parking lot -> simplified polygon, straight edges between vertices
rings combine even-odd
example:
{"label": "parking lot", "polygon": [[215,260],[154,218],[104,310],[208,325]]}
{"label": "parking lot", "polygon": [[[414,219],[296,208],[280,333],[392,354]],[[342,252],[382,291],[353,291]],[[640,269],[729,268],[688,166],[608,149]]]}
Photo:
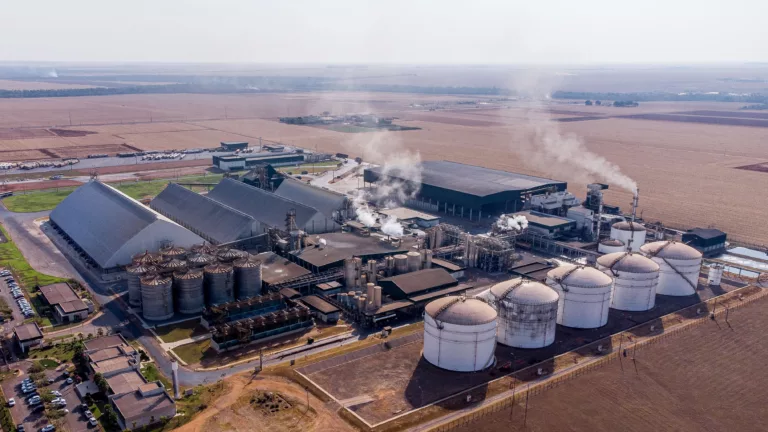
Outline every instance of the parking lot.
{"label": "parking lot", "polygon": [[[2,383],[3,392],[8,399],[15,398],[15,406],[10,408],[15,424],[24,424],[25,432],[36,432],[51,422],[46,417],[43,409],[36,409],[26,402],[30,394],[24,395],[21,389],[21,383],[29,375],[25,372],[33,363],[26,361],[17,364],[24,372],[19,376],[5,379]],[[98,430],[98,426],[89,426],[79,406],[82,402],[76,393],[74,384],[66,384],[66,378],[62,377],[63,365],[53,370],[45,370],[46,377],[55,379],[53,383],[37,390],[38,394],[46,390],[54,390],[61,393],[61,397],[66,400],[66,407],[70,412],[63,417],[67,430],[74,432],[81,432]]]}

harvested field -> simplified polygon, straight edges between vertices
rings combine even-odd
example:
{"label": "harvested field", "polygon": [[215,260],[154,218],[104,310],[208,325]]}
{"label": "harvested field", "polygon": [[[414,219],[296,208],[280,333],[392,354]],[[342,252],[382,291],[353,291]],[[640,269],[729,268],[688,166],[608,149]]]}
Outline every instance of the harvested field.
{"label": "harvested field", "polygon": [[675,114],[686,115],[708,116],[721,117],[750,118],[757,119],[763,119],[768,120],[768,112],[750,111],[721,111],[701,110],[698,111],[691,111],[679,112]]}
{"label": "harvested field", "polygon": [[80,137],[97,133],[92,131],[79,130],[73,129],[60,129],[52,128],[48,130],[54,134],[60,137],[69,138]]}
{"label": "harvested field", "polygon": [[764,163],[755,164],[737,167],[734,168],[738,169],[752,171],[767,173],[768,173],[768,162],[764,162]]}
{"label": "harvested field", "polygon": [[217,147],[221,141],[242,141],[245,137],[241,135],[224,131],[208,130],[192,130],[190,131],[167,132],[145,133],[137,133],[123,136],[127,144],[145,150],[183,149],[192,148],[204,148]]}
{"label": "harvested field", "polygon": [[0,129],[0,140],[14,140],[34,138],[42,138],[54,136],[51,132],[46,129],[34,129],[18,128],[14,129],[10,128]]}
{"label": "harvested field", "polygon": [[626,118],[644,120],[696,123],[736,126],[763,127],[768,127],[768,119],[764,120],[751,118],[732,117],[694,116],[675,114],[634,114],[636,115],[620,116]]}
{"label": "harvested field", "polygon": [[637,373],[630,361],[613,361],[598,369],[564,382],[556,387],[530,397],[526,414],[525,399],[519,400],[513,410],[507,409],[453,430],[460,432],[489,431],[587,431],[591,432],[614,431],[763,431],[768,417],[764,402],[768,394],[768,371],[763,364],[768,352],[768,344],[763,343],[763,330],[768,324],[768,316],[764,312],[768,300],[764,297],[729,314],[728,324],[721,317],[718,323],[708,320],[656,343],[640,347],[634,355],[637,360]]}
{"label": "harvested field", "polygon": [[0,79],[0,89],[5,90],[45,90],[68,89],[88,88],[97,87],[92,85],[70,84],[46,82],[47,81],[26,81],[4,80]]}

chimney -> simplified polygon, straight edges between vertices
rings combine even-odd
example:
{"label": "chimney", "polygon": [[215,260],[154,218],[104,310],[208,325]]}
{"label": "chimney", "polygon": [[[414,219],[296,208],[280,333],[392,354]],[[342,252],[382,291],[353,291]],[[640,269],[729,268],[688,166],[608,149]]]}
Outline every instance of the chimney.
{"label": "chimney", "polygon": [[180,399],[180,394],[178,378],[178,362],[173,358],[171,362],[172,370],[172,377],[173,383],[174,399]]}

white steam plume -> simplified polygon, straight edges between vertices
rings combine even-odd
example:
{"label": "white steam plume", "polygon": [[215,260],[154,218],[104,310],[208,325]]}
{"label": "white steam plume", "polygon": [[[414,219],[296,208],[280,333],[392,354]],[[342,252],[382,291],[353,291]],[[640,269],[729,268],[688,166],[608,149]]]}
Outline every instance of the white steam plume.
{"label": "white steam plume", "polygon": [[549,87],[552,83],[542,84],[540,79],[534,78],[525,83],[517,83],[518,94],[530,101],[531,108],[527,113],[527,121],[524,130],[515,134],[512,148],[526,164],[537,170],[562,179],[589,183],[599,179],[606,183],[626,189],[634,194],[637,190],[636,182],[621,172],[620,168],[603,157],[588,150],[581,138],[575,135],[561,133],[558,123],[552,119],[548,109],[549,105],[541,101],[549,98]]}
{"label": "white steam plume", "polygon": [[368,227],[372,227],[376,222],[376,217],[373,211],[369,207],[367,202],[362,194],[358,193],[354,198],[353,203],[357,220],[363,224]]}
{"label": "white steam plume", "polygon": [[386,234],[393,237],[402,237],[404,234],[403,226],[399,223],[398,218],[392,215],[388,217],[383,221],[381,231]]}
{"label": "white steam plume", "polygon": [[496,226],[503,231],[511,230],[520,231],[527,229],[528,225],[527,217],[520,215],[516,215],[512,216],[502,215],[496,222]]}

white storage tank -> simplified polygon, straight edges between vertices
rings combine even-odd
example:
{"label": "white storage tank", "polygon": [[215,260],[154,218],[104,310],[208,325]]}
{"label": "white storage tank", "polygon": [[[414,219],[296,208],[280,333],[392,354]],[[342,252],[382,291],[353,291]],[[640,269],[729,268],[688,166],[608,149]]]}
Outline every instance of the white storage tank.
{"label": "white storage tank", "polygon": [[672,241],[659,241],[646,244],[641,247],[641,252],[659,265],[660,269],[658,284],[656,294],[675,296],[687,296],[695,294],[702,263],[702,253],[695,249],[685,244]]}
{"label": "white storage tank", "polygon": [[599,243],[598,248],[598,252],[604,254],[619,252],[626,252],[627,248],[626,244],[620,240],[616,239],[605,239]]}
{"label": "white storage tank", "polygon": [[493,365],[496,343],[497,313],[492,306],[478,299],[454,296],[448,296],[433,301],[426,306],[424,317],[424,358],[432,364],[443,369],[461,372],[471,372],[481,370]]}
{"label": "white storage tank", "polygon": [[408,257],[404,254],[397,254],[393,256],[394,260],[394,273],[400,275],[398,274],[403,274],[408,272]]}
{"label": "white storage tank", "polygon": [[721,264],[714,264],[710,266],[708,276],[708,285],[713,286],[718,286],[721,284],[721,280],[724,272],[724,266]]}
{"label": "white storage tank", "polygon": [[626,221],[624,222],[618,222],[612,225],[610,234],[610,238],[622,241],[626,245],[632,250],[630,251],[638,252],[641,246],[645,243],[646,235],[646,229],[641,223]]}
{"label": "white storage tank", "polygon": [[612,292],[613,279],[604,273],[592,267],[569,265],[562,265],[548,272],[546,284],[559,293],[557,323],[566,327],[579,328],[597,328],[607,324]]}
{"label": "white storage tank", "polygon": [[541,348],[551,345],[555,338],[559,294],[548,286],[535,281],[517,278],[495,284],[490,288],[493,304],[498,314],[497,342],[509,346],[519,348]]}
{"label": "white storage tank", "polygon": [[417,271],[421,269],[422,261],[422,257],[420,253],[415,251],[411,251],[407,253],[407,271],[412,272]]}
{"label": "white storage tank", "polygon": [[652,309],[655,305],[655,298],[659,277],[659,265],[650,259],[638,253],[618,252],[601,256],[597,260],[598,269],[613,277],[614,281],[613,295],[611,301],[611,308],[624,311],[646,311]]}

